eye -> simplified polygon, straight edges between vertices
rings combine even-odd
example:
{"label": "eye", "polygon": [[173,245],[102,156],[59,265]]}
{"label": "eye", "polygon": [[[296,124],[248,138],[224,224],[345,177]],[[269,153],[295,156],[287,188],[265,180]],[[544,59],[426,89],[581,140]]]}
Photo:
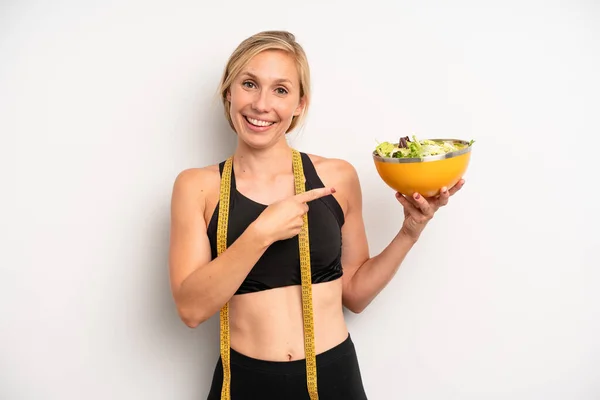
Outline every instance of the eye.
{"label": "eye", "polygon": [[284,95],[288,93],[287,89],[283,88],[284,87],[280,87],[276,89],[277,93],[281,95]]}
{"label": "eye", "polygon": [[247,88],[250,88],[251,89],[255,87],[254,83],[251,81],[245,81],[242,83],[242,87],[243,86]]}

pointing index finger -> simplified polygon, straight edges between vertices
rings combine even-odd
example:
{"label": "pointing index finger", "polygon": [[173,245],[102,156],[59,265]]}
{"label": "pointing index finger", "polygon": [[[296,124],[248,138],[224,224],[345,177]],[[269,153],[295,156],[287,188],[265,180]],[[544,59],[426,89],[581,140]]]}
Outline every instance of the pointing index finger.
{"label": "pointing index finger", "polygon": [[298,200],[305,203],[331,194],[335,193],[335,188],[330,188],[324,187],[326,188],[318,188],[310,190],[295,196]]}

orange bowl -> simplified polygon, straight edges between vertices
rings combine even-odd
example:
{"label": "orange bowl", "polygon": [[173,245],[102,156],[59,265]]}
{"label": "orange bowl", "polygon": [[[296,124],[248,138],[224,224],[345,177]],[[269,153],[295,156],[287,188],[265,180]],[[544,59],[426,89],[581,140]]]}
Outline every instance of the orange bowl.
{"label": "orange bowl", "polygon": [[442,187],[450,188],[456,184],[465,173],[469,164],[471,153],[471,147],[468,141],[456,139],[429,139],[436,141],[446,141],[457,144],[466,145],[466,147],[449,153],[421,158],[391,158],[381,157],[374,150],[373,157],[376,169],[382,180],[391,188],[407,196],[417,192],[426,197],[438,196]]}

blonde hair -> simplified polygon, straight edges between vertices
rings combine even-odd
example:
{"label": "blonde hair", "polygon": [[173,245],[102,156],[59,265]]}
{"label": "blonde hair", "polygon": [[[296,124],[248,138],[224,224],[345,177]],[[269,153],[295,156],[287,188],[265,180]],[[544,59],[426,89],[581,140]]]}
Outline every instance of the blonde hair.
{"label": "blonde hair", "polygon": [[292,33],[285,31],[264,31],[253,35],[241,42],[231,55],[227,63],[220,82],[219,89],[221,100],[223,104],[225,116],[231,127],[235,132],[235,128],[230,115],[230,103],[227,98],[227,94],[233,81],[254,56],[264,51],[271,50],[283,50],[294,58],[298,72],[300,87],[300,100],[304,99],[304,106],[301,112],[298,116],[294,116],[290,125],[286,132],[290,132],[304,121],[310,100],[310,71],[306,55],[301,45],[297,43],[295,37]]}

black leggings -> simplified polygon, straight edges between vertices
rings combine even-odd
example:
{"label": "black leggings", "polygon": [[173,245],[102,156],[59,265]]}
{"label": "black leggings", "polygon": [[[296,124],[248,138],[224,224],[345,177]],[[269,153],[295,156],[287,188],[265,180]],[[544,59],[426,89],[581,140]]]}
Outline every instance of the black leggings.
{"label": "black leggings", "polygon": [[[273,362],[251,358],[231,349],[230,353],[231,367],[231,400],[309,400],[309,395],[307,389],[306,379],[305,360]],[[367,400],[363,385],[355,348],[349,335],[345,341],[331,349],[316,356],[317,368],[317,383],[319,400]],[[207,400],[220,400],[223,377],[222,361],[219,357],[214,373],[211,388]]]}

